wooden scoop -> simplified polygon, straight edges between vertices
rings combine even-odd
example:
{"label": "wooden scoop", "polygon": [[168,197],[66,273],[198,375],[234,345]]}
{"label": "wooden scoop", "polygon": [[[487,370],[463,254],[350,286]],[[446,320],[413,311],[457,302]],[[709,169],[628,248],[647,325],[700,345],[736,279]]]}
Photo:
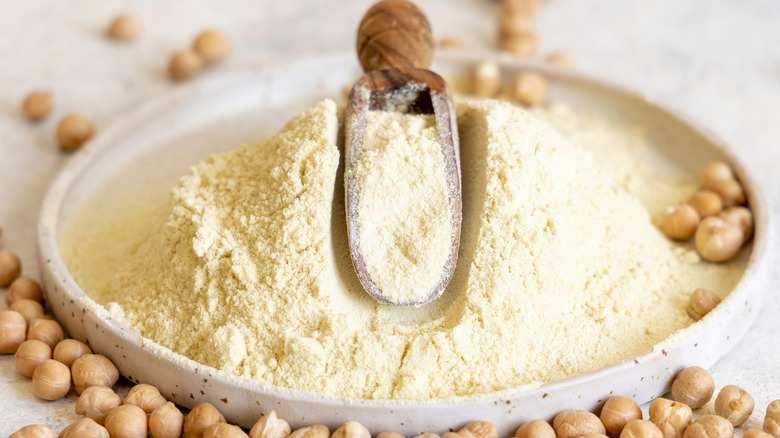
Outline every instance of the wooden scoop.
{"label": "wooden scoop", "polygon": [[[347,226],[351,258],[358,277],[365,290],[378,301],[392,305],[419,306],[437,298],[444,290],[452,277],[457,260],[462,222],[460,160],[456,113],[451,94],[444,80],[437,74],[425,69],[429,66],[433,49],[433,41],[428,21],[418,8],[406,0],[385,0],[374,5],[365,15],[358,33],[358,53],[366,74],[354,85],[350,93],[346,110],[346,155],[345,186]],[[368,272],[361,246],[361,236],[358,217],[359,186],[354,175],[355,168],[361,156],[365,139],[367,111],[385,111],[434,115],[439,145],[443,154],[447,199],[450,215],[450,251],[439,278],[435,285],[419,300],[398,302],[382,292]]]}

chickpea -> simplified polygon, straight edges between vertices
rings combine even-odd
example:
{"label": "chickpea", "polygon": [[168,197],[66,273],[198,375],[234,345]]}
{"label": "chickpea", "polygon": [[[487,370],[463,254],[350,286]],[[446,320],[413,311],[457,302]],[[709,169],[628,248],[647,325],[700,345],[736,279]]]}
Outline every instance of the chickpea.
{"label": "chickpea", "polygon": [[568,68],[573,68],[573,62],[570,56],[563,52],[555,52],[550,54],[546,58],[546,62],[549,64],[555,65],[559,67]]}
{"label": "chickpea", "polygon": [[653,422],[648,420],[634,419],[627,423],[621,432],[620,438],[663,438],[663,435],[661,431]]}
{"label": "chickpea", "polygon": [[134,15],[128,14],[122,14],[113,19],[107,30],[107,36],[112,39],[122,41],[130,41],[135,39],[138,35],[140,26],[138,20]]}
{"label": "chickpea", "polygon": [[459,430],[459,432],[466,431],[470,432],[477,438],[498,438],[498,434],[497,429],[495,425],[489,422],[485,421],[474,421],[467,424]]}
{"label": "chickpea", "polygon": [[371,438],[371,434],[362,424],[352,421],[348,421],[341,426],[342,427],[337,428],[331,436],[331,438]]}
{"label": "chickpea", "polygon": [[16,352],[21,344],[26,340],[27,323],[23,315],[18,312],[11,310],[0,311],[0,353],[4,354]]}
{"label": "chickpea", "polygon": [[26,377],[31,377],[38,365],[52,357],[52,351],[48,344],[38,340],[27,340],[20,345],[15,354],[15,366],[19,373]]}
{"label": "chickpea", "polygon": [[73,380],[76,390],[79,394],[83,393],[86,388],[93,386],[103,386],[112,387],[117,381],[119,376],[119,372],[112,362],[104,356],[97,354],[85,354],[74,361],[71,367],[73,376]]}
{"label": "chickpea", "polygon": [[732,169],[727,163],[719,161],[713,162],[706,165],[702,171],[700,177],[700,185],[703,187],[712,182],[724,180],[731,180],[735,179]]}
{"label": "chickpea", "polygon": [[590,412],[581,410],[579,411],[568,411],[560,413],[554,417],[552,426],[556,433],[557,438],[576,438],[586,434],[595,433],[605,434],[606,430],[604,426],[596,415]]}
{"label": "chickpea", "polygon": [[125,399],[125,404],[133,404],[138,406],[148,414],[155,410],[159,406],[163,405],[167,402],[156,387],[146,384],[139,384],[131,388]]}
{"label": "chickpea", "polygon": [[75,360],[86,354],[92,354],[92,349],[84,343],[74,339],[64,339],[54,347],[52,358],[70,367]]}
{"label": "chickpea", "polygon": [[745,194],[741,185],[735,180],[732,179],[728,180],[723,180],[711,181],[701,188],[714,192],[720,197],[723,202],[724,207],[731,207],[737,205],[741,205],[745,204],[746,200]]}
{"label": "chickpea", "polygon": [[78,113],[73,113],[66,116],[59,122],[56,133],[59,145],[62,151],[70,152],[78,149],[88,140],[93,136],[95,129],[94,124],[89,120]]}
{"label": "chickpea", "polygon": [[97,423],[102,425],[105,421],[106,415],[113,409],[123,404],[120,396],[114,392],[111,388],[103,386],[92,386],[85,389],[79,397],[76,404],[75,409],[76,414],[82,415],[92,419]]}
{"label": "chickpea", "polygon": [[505,38],[510,38],[514,35],[521,34],[530,30],[530,24],[531,22],[530,17],[519,14],[504,13],[499,15],[498,32],[499,42]]}
{"label": "chickpea", "polygon": [[743,434],[743,438],[773,438],[773,435],[770,434],[763,431],[759,429],[747,429]]}
{"label": "chickpea", "polygon": [[692,418],[692,410],[687,404],[675,402],[664,398],[657,398],[651,402],[648,412],[649,418],[661,431],[664,438],[682,438],[684,430],[690,425]]}
{"label": "chickpea", "polygon": [[671,392],[674,399],[679,402],[684,403],[694,409],[698,409],[709,401],[712,397],[714,390],[714,381],[708,372],[702,368],[697,366],[691,366],[681,371],[676,377],[672,384]]}
{"label": "chickpea", "polygon": [[36,301],[42,305],[44,304],[43,291],[40,285],[35,281],[31,279],[23,277],[19,277],[11,283],[8,293],[6,296],[6,303],[9,307],[14,301],[21,299],[28,299]]}
{"label": "chickpea", "polygon": [[686,309],[687,313],[693,320],[697,321],[702,318],[718,305],[721,301],[719,297],[712,291],[704,288],[698,288],[690,295]]}
{"label": "chickpea", "polygon": [[516,438],[556,438],[555,432],[551,425],[547,422],[542,420],[537,419],[526,423],[521,426],[516,430],[515,435]]}
{"label": "chickpea", "polygon": [[112,409],[106,414],[105,421],[105,427],[108,431],[111,438],[146,438],[148,434],[148,426],[146,413],[142,409],[137,406],[129,404],[123,404]]}
{"label": "chickpea", "polygon": [[439,40],[438,46],[444,48],[459,49],[464,47],[463,42],[459,38],[455,37],[445,37]]}
{"label": "chickpea", "polygon": [[456,432],[447,432],[442,435],[441,434],[441,438],[475,438],[475,435],[471,432],[467,430],[464,429]]}
{"label": "chickpea", "polygon": [[413,438],[442,438],[437,434],[428,432],[424,432],[424,433],[414,436]]}
{"label": "chickpea", "polygon": [[15,253],[7,250],[0,250],[0,287],[5,287],[9,285],[17,279],[21,272],[21,261]]}
{"label": "chickpea", "polygon": [[501,38],[499,46],[501,50],[515,54],[515,55],[529,57],[537,53],[538,46],[538,42],[537,38],[533,32],[527,30],[516,34],[506,35]]}
{"label": "chickpea", "polygon": [[768,433],[772,435],[776,438],[780,438],[780,399],[772,401],[767,407],[763,426],[763,430]]}
{"label": "chickpea", "polygon": [[749,240],[753,233],[754,224],[752,212],[747,208],[740,206],[736,206],[725,209],[716,216],[729,223],[740,227],[743,232],[743,243]]}
{"label": "chickpea", "polygon": [[9,438],[55,438],[55,434],[49,427],[42,425],[28,425],[9,435]]}
{"label": "chickpea", "polygon": [[622,396],[612,396],[606,402],[601,410],[600,419],[604,426],[608,435],[613,438],[619,437],[626,424],[633,420],[642,419],[642,412],[636,402],[629,398]]}
{"label": "chickpea", "polygon": [[60,433],[59,438],[109,438],[109,433],[106,428],[98,424],[93,420],[89,418],[82,418],[82,419],[68,426]]}
{"label": "chickpea", "polygon": [[718,194],[712,191],[706,190],[699,190],[692,195],[687,201],[698,213],[700,217],[704,217],[717,214],[723,210],[723,202]]}
{"label": "chickpea", "polygon": [[42,305],[36,301],[27,299],[20,299],[14,301],[8,309],[21,313],[28,323],[32,320],[44,318],[45,313]]}
{"label": "chickpea", "polygon": [[734,428],[729,421],[716,415],[705,415],[698,418],[684,431],[684,438],[732,438],[734,435]]}
{"label": "chickpea", "polygon": [[403,435],[398,433],[392,432],[383,432],[379,434],[376,438],[407,438]]}
{"label": "chickpea", "polygon": [[330,434],[329,430],[326,426],[319,424],[315,424],[297,429],[290,434],[287,438],[329,438]]}
{"label": "chickpea", "polygon": [[476,65],[472,71],[470,77],[470,81],[471,93],[479,97],[483,97],[487,98],[495,96],[499,92],[501,85],[501,76],[499,68],[497,64],[490,62],[483,62]]}
{"label": "chickpea", "polygon": [[227,38],[222,32],[215,30],[208,30],[199,34],[194,41],[193,46],[194,51],[200,55],[206,65],[210,65],[221,61],[230,51],[230,44]]}
{"label": "chickpea", "polygon": [[715,401],[715,413],[729,421],[734,426],[739,426],[745,423],[753,412],[754,406],[754,400],[752,396],[744,390],[737,386],[733,385],[726,385],[719,393]]}
{"label": "chickpea", "polygon": [[177,81],[189,79],[200,73],[203,67],[203,61],[199,54],[192,50],[183,50],[173,55],[170,60],[168,69],[170,78]]}
{"label": "chickpea", "polygon": [[510,85],[510,93],[513,98],[522,104],[528,106],[535,106],[544,102],[547,95],[547,80],[541,75],[534,72],[522,72],[514,77]]}
{"label": "chickpea", "polygon": [[609,438],[608,435],[600,433],[590,433],[588,434],[582,435],[579,437],[577,438]]}
{"label": "chickpea", "polygon": [[40,398],[44,400],[56,400],[62,398],[69,392],[71,385],[71,374],[69,369],[64,365],[52,359],[48,359],[37,366],[32,376],[32,381],[34,393]]}
{"label": "chickpea", "polygon": [[219,412],[215,406],[207,402],[203,402],[196,405],[185,418],[183,425],[184,438],[201,438],[206,428],[216,423],[225,423],[226,421],[223,415]]}
{"label": "chickpea", "polygon": [[538,6],[538,0],[502,0],[502,13],[505,14],[519,15],[531,17],[535,14]]}
{"label": "chickpea", "polygon": [[684,241],[690,239],[696,233],[700,218],[698,213],[692,206],[685,204],[679,204],[668,209],[662,221],[661,228],[665,235],[671,239]]}
{"label": "chickpea", "polygon": [[53,102],[51,93],[47,91],[36,91],[29,94],[24,100],[22,106],[22,112],[27,119],[34,122],[40,121],[46,118],[51,112],[53,106]]}
{"label": "chickpea", "polygon": [[730,260],[736,255],[745,239],[741,228],[730,223],[718,217],[710,216],[703,220],[696,231],[695,236],[695,242],[696,248],[703,259],[713,262],[724,262]]}
{"label": "chickpea", "polygon": [[205,429],[203,435],[204,438],[234,438],[249,437],[240,427],[224,423],[215,423]]}
{"label": "chickpea", "polygon": [[27,340],[34,339],[42,341],[48,344],[53,349],[58,343],[64,339],[64,331],[58,322],[54,320],[42,319],[36,319],[29,322],[29,326],[27,332]]}
{"label": "chickpea", "polygon": [[153,438],[178,438],[182,436],[184,420],[184,416],[178,408],[171,402],[166,402],[165,404],[158,407],[151,413],[148,420],[150,433]]}
{"label": "chickpea", "polygon": [[290,434],[291,429],[287,421],[278,418],[275,411],[273,409],[269,414],[262,416],[251,429],[249,434],[250,438],[285,438]]}

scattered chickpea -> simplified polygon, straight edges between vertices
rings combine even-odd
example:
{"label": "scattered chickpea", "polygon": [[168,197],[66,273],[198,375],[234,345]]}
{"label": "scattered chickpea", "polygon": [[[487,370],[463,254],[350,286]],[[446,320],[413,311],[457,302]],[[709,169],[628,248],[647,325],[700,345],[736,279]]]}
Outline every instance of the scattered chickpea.
{"label": "scattered chickpea", "polygon": [[148,421],[150,434],[154,438],[178,438],[182,436],[184,419],[184,416],[178,408],[171,402],[166,402],[165,404],[158,407],[150,414]]}
{"label": "scattered chickpea", "polygon": [[512,53],[519,56],[523,56],[527,57],[536,54],[538,47],[538,40],[534,33],[530,31],[523,31],[523,32],[502,37],[500,41],[500,49],[504,51]]}
{"label": "scattered chickpea", "polygon": [[599,433],[587,433],[589,434],[582,435],[577,438],[609,438],[609,436],[605,434]]}
{"label": "scattered chickpea", "polygon": [[765,415],[765,419],[763,425],[763,430],[768,433],[772,435],[776,438],[780,438],[780,399],[772,401],[767,407]]}
{"label": "scattered chickpea", "polygon": [[69,392],[71,385],[71,372],[66,366],[52,359],[48,359],[37,366],[32,376],[32,381],[34,393],[40,398],[46,400],[56,400],[62,398]]}
{"label": "scattered chickpea", "polygon": [[146,438],[148,434],[148,425],[146,413],[136,405],[124,404],[111,409],[106,415],[105,420],[105,427],[108,431],[111,438]]}
{"label": "scattered chickpea", "polygon": [[92,354],[92,349],[84,343],[74,339],[64,339],[54,347],[52,358],[64,364],[70,368],[75,360],[86,354]]}
{"label": "scattered chickpea", "polygon": [[697,230],[700,220],[698,212],[692,207],[686,204],[679,204],[669,208],[666,212],[661,224],[661,228],[665,235],[671,239],[684,241],[693,237]]}
{"label": "scattered chickpea", "polygon": [[697,211],[701,218],[717,214],[723,210],[723,202],[718,194],[709,190],[699,190],[692,195],[687,202],[691,206]]}
{"label": "scattered chickpea", "polygon": [[459,38],[455,37],[444,37],[438,42],[439,47],[446,48],[459,49],[464,47],[463,42]]}
{"label": "scattered chickpea", "polygon": [[498,32],[499,42],[506,38],[511,38],[511,36],[520,34],[530,30],[530,17],[521,14],[503,13],[499,15]]}
{"label": "scattered chickpea", "polygon": [[75,409],[76,414],[82,415],[92,419],[97,423],[102,425],[105,421],[106,415],[113,409],[123,404],[120,396],[114,392],[111,388],[103,386],[91,386],[83,391],[79,397],[76,404]]}
{"label": "scattered chickpea", "polygon": [[522,72],[514,77],[510,85],[510,93],[512,97],[523,105],[532,106],[538,105],[545,101],[547,94],[547,81],[541,74],[534,72]]}
{"label": "scattered chickpea", "polygon": [[5,287],[9,285],[17,279],[21,272],[21,261],[15,253],[7,250],[0,250],[0,287]]}
{"label": "scattered chickpea", "polygon": [[556,438],[555,431],[549,423],[543,420],[536,419],[526,423],[521,426],[516,430],[515,435],[516,438]]}
{"label": "scattered chickpea", "polygon": [[671,392],[673,399],[681,403],[684,403],[693,409],[698,409],[709,401],[712,397],[714,390],[714,382],[710,374],[702,368],[697,366],[692,366],[680,371],[672,383]]}
{"label": "scattered chickpea", "polygon": [[695,242],[696,248],[703,259],[713,262],[724,262],[730,260],[736,255],[745,239],[742,230],[739,226],[732,224],[721,218],[715,216],[711,216],[702,220],[695,234]]}
{"label": "scattered chickpea", "polygon": [[721,301],[719,297],[711,290],[702,288],[698,288],[690,295],[686,309],[687,313],[693,320],[698,321],[718,305]]}
{"label": "scattered chickpea", "polygon": [[15,367],[19,373],[26,377],[31,377],[38,365],[52,358],[52,351],[49,345],[39,340],[27,340],[20,345],[15,354]]}
{"label": "scattered chickpea", "polygon": [[762,430],[758,429],[747,429],[743,434],[743,438],[773,438],[773,435],[767,433]]}
{"label": "scattered chickpea", "polygon": [[215,406],[207,402],[203,402],[196,405],[185,418],[183,425],[184,438],[199,438],[203,437],[203,433],[207,427],[213,424],[226,422],[224,416],[219,412]]}
{"label": "scattered chickpea", "polygon": [[753,233],[754,226],[752,213],[748,208],[740,206],[733,206],[735,207],[730,207],[724,210],[717,215],[720,218],[731,224],[739,226],[743,232],[743,243],[749,240]]}
{"label": "scattered chickpea", "polygon": [[45,119],[50,114],[53,107],[53,102],[51,93],[47,91],[36,91],[29,94],[24,100],[22,106],[22,110],[24,115],[28,120],[36,122]]}
{"label": "scattered chickpea", "polygon": [[82,418],[82,419],[68,426],[60,433],[59,438],[109,438],[109,432],[102,426],[90,418]]}
{"label": "scattered chickpea", "polygon": [[14,301],[8,309],[21,313],[28,323],[33,320],[44,318],[45,313],[42,305],[36,301],[27,299],[20,299]]}
{"label": "scattered chickpea", "polygon": [[11,283],[8,293],[6,296],[6,303],[9,307],[14,301],[21,299],[30,299],[38,302],[43,305],[44,304],[43,291],[39,283],[29,278],[23,277],[19,277]]}
{"label": "scattered chickpea", "polygon": [[573,68],[573,62],[570,56],[563,52],[555,52],[550,54],[546,58],[546,62],[550,64],[565,68]]}
{"label": "scattered chickpea", "polygon": [[[376,436],[378,437],[375,438],[407,438],[403,435],[398,433],[392,432],[383,432]],[[251,437],[251,433],[249,438],[253,438],[255,437]]]}
{"label": "scattered chickpea", "polygon": [[536,13],[538,5],[538,0],[502,0],[503,13],[516,15],[520,15],[530,17]]}
{"label": "scattered chickpea", "polygon": [[741,205],[745,204],[746,200],[745,194],[740,183],[735,180],[719,180],[710,182],[701,188],[711,191],[717,194],[722,200],[724,207],[731,207],[737,205]]}
{"label": "scattered chickpea", "polygon": [[661,431],[653,422],[648,420],[634,419],[627,423],[621,432],[620,438],[663,438],[663,435]]}
{"label": "scattered chickpea", "polygon": [[362,424],[352,421],[348,421],[340,427],[335,430],[331,436],[331,438],[371,438],[371,434]]}
{"label": "scattered chickpea", "polygon": [[596,415],[590,412],[581,410],[579,411],[568,411],[560,413],[554,417],[552,425],[556,433],[557,438],[574,438],[591,433],[598,433],[605,434],[606,430],[604,426]]}
{"label": "scattered chickpea", "polygon": [[622,396],[611,396],[605,403],[600,414],[600,419],[604,426],[608,435],[614,438],[619,437],[626,424],[633,420],[642,419],[642,412],[636,402],[629,398]]}
{"label": "scattered chickpea", "polygon": [[59,122],[56,133],[60,149],[67,152],[74,151],[82,146],[88,140],[94,135],[95,127],[91,121],[79,114],[74,113],[66,116]]}
{"label": "scattered chickpea", "polygon": [[483,62],[476,65],[472,71],[470,77],[470,81],[471,93],[479,97],[485,97],[487,98],[495,96],[499,92],[501,85],[501,74],[497,64],[490,62]]}
{"label": "scattered chickpea", "polygon": [[475,435],[471,432],[467,430],[464,429],[456,432],[447,432],[441,435],[441,438],[475,438]]}
{"label": "scattered chickpea", "polygon": [[97,354],[85,354],[74,361],[71,367],[73,378],[73,382],[78,393],[81,394],[87,388],[93,386],[103,386],[112,387],[117,381],[119,376],[119,372],[112,362],[104,356]]}
{"label": "scattered chickpea", "polygon": [[224,423],[216,423],[208,427],[204,430],[203,437],[206,438],[234,438],[249,437],[240,427]]}
{"label": "scattered chickpea", "polygon": [[27,331],[27,339],[36,339],[44,342],[53,348],[64,339],[64,332],[60,324],[56,320],[42,319],[36,319],[29,322],[29,327]]}
{"label": "scattered chickpea", "polygon": [[726,419],[734,426],[739,426],[745,423],[753,412],[754,406],[754,400],[752,396],[740,387],[733,385],[728,385],[721,389],[716,399],[714,405],[716,414]]}
{"label": "scattered chickpea", "polygon": [[703,169],[700,175],[700,183],[701,187],[704,187],[710,183],[716,181],[727,180],[731,180],[735,179],[732,169],[726,162],[716,161],[707,164]]}
{"label": "scattered chickpea", "polygon": [[125,399],[125,404],[133,404],[140,407],[144,412],[148,414],[155,410],[158,407],[166,403],[166,399],[162,396],[157,388],[151,385],[142,383],[134,386],[129,392]]}
{"label": "scattered chickpea", "polygon": [[250,431],[249,436],[251,438],[285,438],[290,434],[291,429],[287,421],[278,418],[275,411],[273,409],[269,414],[261,416],[261,417],[255,424]]}
{"label": "scattered chickpea", "polygon": [[176,53],[171,57],[168,69],[170,78],[178,81],[189,79],[200,73],[203,67],[203,60],[199,54],[192,50],[187,49]]}
{"label": "scattered chickpea", "polygon": [[12,310],[0,311],[0,354],[15,353],[19,347],[26,339],[27,322],[22,314]]}
{"label": "scattered chickpea", "polygon": [[684,431],[684,438],[732,438],[734,435],[734,428],[729,421],[716,415],[705,415],[698,418]]}
{"label": "scattered chickpea", "polygon": [[215,30],[208,30],[199,34],[194,41],[193,46],[194,51],[199,54],[206,65],[210,65],[220,61],[230,52],[230,44],[227,38],[222,32]]}
{"label": "scattered chickpea", "polygon": [[114,18],[107,29],[107,36],[112,39],[122,41],[130,41],[136,39],[140,28],[138,19],[133,14],[122,14]]}
{"label": "scattered chickpea", "polygon": [[496,426],[490,422],[486,421],[474,421],[467,424],[458,431],[465,431],[471,432],[476,438],[498,438],[498,434]]}
{"label": "scattered chickpea", "polygon": [[329,438],[330,434],[329,430],[326,426],[319,424],[315,424],[297,429],[290,434],[287,438]]}
{"label": "scattered chickpea", "polygon": [[651,402],[648,412],[649,419],[661,430],[664,438],[682,438],[684,430],[690,425],[692,418],[692,410],[688,405],[663,398],[657,398]]}
{"label": "scattered chickpea", "polygon": [[9,438],[55,438],[55,434],[49,427],[42,425],[28,425],[9,435]]}

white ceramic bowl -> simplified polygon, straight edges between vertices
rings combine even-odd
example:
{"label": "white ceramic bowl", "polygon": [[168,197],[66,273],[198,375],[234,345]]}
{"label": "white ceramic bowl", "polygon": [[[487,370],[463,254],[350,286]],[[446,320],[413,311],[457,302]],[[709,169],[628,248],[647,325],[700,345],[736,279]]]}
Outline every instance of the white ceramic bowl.
{"label": "white ceramic bowl", "polygon": [[205,400],[216,405],[230,421],[249,428],[261,413],[274,409],[294,427],[319,422],[334,428],[349,419],[367,425],[372,432],[395,431],[411,436],[426,430],[441,433],[472,420],[488,420],[498,425],[500,436],[509,436],[522,423],[534,418],[548,418],[565,409],[594,409],[612,393],[630,396],[642,404],[667,391],[670,379],[680,368],[692,364],[709,367],[735,345],[751,324],[759,307],[772,262],[768,207],[758,187],[720,139],[696,124],[633,93],[571,72],[483,53],[445,52],[438,56],[433,68],[446,76],[462,74],[474,63],[494,56],[507,76],[524,67],[539,70],[551,79],[551,95],[554,100],[592,108],[613,118],[638,121],[669,141],[666,149],[658,151],[693,173],[709,160],[724,159],[731,163],[745,186],[756,223],[751,257],[741,280],[721,305],[703,319],[675,335],[651,351],[606,368],[526,390],[487,397],[425,403],[410,403],[346,400],[281,389],[267,390],[248,380],[227,377],[208,367],[169,352],[162,356],[162,349],[118,323],[78,287],[60,256],[58,241],[77,206],[122,167],[133,161],[144,169],[137,182],[143,185],[148,178],[168,188],[193,164],[209,154],[230,148],[243,141],[253,141],[280,127],[283,121],[319,98],[337,96],[361,74],[353,54],[342,54],[274,62],[208,78],[180,88],[118,119],[103,131],[62,170],[45,199],[39,226],[39,247],[43,278],[52,310],[73,337],[88,342],[94,350],[108,356],[130,381],[155,384],[166,397],[187,408]]}

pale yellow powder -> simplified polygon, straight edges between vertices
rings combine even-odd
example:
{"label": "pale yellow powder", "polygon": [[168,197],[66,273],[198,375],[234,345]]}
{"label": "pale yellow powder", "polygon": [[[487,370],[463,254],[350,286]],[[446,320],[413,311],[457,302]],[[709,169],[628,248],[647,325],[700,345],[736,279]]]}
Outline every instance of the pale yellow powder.
{"label": "pale yellow powder", "polygon": [[[169,203],[131,217],[124,211],[101,209],[99,200],[90,201],[75,217],[62,246],[69,267],[80,285],[119,320],[166,348],[224,372],[266,384],[349,398],[423,400],[482,395],[557,379],[603,367],[645,351],[691,322],[683,310],[688,292],[706,280],[722,292],[730,290],[737,278],[722,275],[718,265],[703,278],[700,268],[654,227],[644,206],[598,167],[590,153],[560,137],[556,132],[521,109],[497,101],[465,102],[459,105],[464,214],[460,255],[454,276],[441,298],[420,308],[382,306],[364,293],[352,268],[347,247],[335,104],[326,100],[294,119],[277,135],[260,144],[217,155],[198,165],[174,190]],[[609,164],[609,153],[599,158]]]}
{"label": "pale yellow powder", "polygon": [[450,213],[444,167],[444,158],[438,140],[434,116],[382,111],[368,111],[362,152],[355,166],[354,174],[358,188],[358,219],[361,249],[369,276],[376,284],[384,297],[395,303],[419,303],[439,294],[443,289],[437,290],[451,250],[451,238]]}

